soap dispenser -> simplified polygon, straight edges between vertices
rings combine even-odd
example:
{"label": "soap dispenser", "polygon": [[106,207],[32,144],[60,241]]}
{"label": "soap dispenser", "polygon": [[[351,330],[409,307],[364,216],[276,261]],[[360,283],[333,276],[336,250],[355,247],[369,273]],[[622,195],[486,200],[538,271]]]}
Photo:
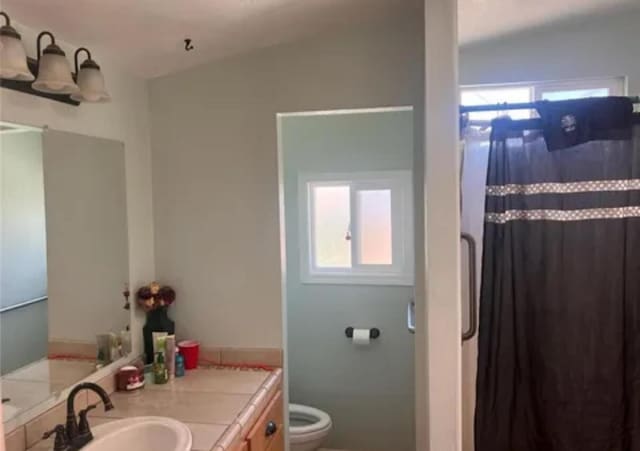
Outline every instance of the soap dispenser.
{"label": "soap dispenser", "polygon": [[166,366],[163,352],[158,352],[156,355],[156,361],[154,365],[154,374],[155,384],[163,384],[167,383],[169,379],[168,370]]}

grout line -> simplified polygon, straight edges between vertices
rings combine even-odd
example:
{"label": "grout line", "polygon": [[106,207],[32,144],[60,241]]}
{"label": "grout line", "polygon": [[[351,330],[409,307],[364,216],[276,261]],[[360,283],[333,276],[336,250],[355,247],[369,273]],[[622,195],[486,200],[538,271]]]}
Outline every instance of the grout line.
{"label": "grout line", "polygon": [[184,421],[185,424],[191,424],[209,426],[225,426],[227,427],[235,423],[233,421],[230,423],[213,422],[207,423],[198,422],[192,421]]}
{"label": "grout line", "polygon": [[[175,390],[160,388],[148,388],[151,390],[163,392],[169,392],[178,393],[182,392],[197,393],[203,393],[207,394],[211,393],[216,394],[232,395],[245,396],[251,396],[257,391],[237,392],[217,391],[202,389],[185,389]],[[261,385],[256,389],[259,390],[263,386]],[[150,385],[155,385],[154,383]]]}

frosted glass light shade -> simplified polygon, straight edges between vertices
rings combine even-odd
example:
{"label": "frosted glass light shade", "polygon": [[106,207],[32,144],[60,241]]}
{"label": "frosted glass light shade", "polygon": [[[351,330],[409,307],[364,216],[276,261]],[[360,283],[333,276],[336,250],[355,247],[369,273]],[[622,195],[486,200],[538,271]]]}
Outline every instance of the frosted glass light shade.
{"label": "frosted glass light shade", "polygon": [[74,94],[78,92],[78,88],[73,79],[71,73],[71,68],[63,52],[58,49],[50,50],[51,44],[43,53],[39,60],[38,73],[37,78],[32,85],[32,89],[42,92],[54,94]]}
{"label": "frosted glass light shade", "polygon": [[24,81],[31,81],[35,78],[28,68],[26,53],[22,41],[17,33],[10,26],[4,26],[0,28],[0,78]]}
{"label": "frosted glass light shade", "polygon": [[77,82],[79,89],[79,91],[71,95],[71,99],[81,102],[101,103],[108,102],[112,99],[106,90],[104,78],[99,67],[91,60],[86,60],[81,66],[77,78]]}

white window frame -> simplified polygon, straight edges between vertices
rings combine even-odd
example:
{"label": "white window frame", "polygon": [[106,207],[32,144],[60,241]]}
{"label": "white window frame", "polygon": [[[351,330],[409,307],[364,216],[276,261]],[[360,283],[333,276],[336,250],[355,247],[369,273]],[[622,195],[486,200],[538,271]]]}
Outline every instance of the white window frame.
{"label": "white window frame", "polygon": [[605,88],[609,89],[611,96],[626,96],[628,89],[627,77],[618,76],[620,77],[609,77],[574,79],[552,80],[543,81],[529,82],[494,83],[482,84],[460,85],[460,91],[484,91],[493,89],[526,88],[530,88],[532,101],[541,100],[544,92],[563,90],[581,90],[598,89]]}
{"label": "white window frame", "polygon": [[[571,79],[548,81],[504,83],[493,83],[470,85],[461,85],[459,95],[460,103],[463,104],[462,99],[462,92],[497,90],[517,88],[526,88],[529,92],[529,102],[533,102],[542,100],[542,96],[547,92],[584,90],[593,89],[600,89],[604,88],[609,89],[609,96],[626,96],[628,92],[628,82],[627,77],[601,77],[597,78],[589,78]],[[477,118],[483,113],[469,113],[470,125],[485,127],[491,124],[491,120]],[[538,117],[537,111],[532,110],[525,110],[527,116],[531,118]],[[513,115],[513,112],[505,111],[495,111],[496,117],[502,114]]]}
{"label": "white window frame", "polygon": [[[298,176],[300,256],[300,273],[302,283],[309,284],[397,285],[412,286],[414,281],[413,220],[413,188],[411,171],[377,171],[371,172],[337,173],[303,173]],[[350,186],[351,246],[352,267],[348,268],[331,268],[319,267],[315,264],[312,193],[316,186]],[[359,254],[358,213],[357,194],[360,190],[391,189],[392,251],[392,265],[374,265],[360,264],[358,260]]]}
{"label": "white window frame", "polygon": [[534,101],[542,100],[543,94],[548,92],[565,91],[584,90],[601,89],[605,88],[609,90],[609,96],[626,96],[626,81],[625,77],[611,77],[609,78],[599,78],[581,79],[541,82],[532,84]]}
{"label": "white window frame", "polygon": [[[608,77],[558,80],[552,81],[524,82],[488,84],[464,85],[460,86],[460,100],[463,92],[495,90],[514,88],[528,88],[530,92],[530,102],[542,100],[543,94],[548,92],[597,89],[608,88],[610,96],[626,96],[628,91],[628,86],[627,77],[622,77]],[[531,117],[537,116],[531,109]]]}

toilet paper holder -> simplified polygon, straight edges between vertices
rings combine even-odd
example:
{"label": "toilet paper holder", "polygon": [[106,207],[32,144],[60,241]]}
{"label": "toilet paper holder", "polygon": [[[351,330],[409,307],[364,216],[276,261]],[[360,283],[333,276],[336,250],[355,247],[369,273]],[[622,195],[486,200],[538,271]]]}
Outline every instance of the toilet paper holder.
{"label": "toilet paper holder", "polygon": [[[370,331],[370,338],[372,339],[376,339],[380,336],[381,332],[378,328],[371,328]],[[353,338],[354,327],[347,327],[345,330],[345,336],[349,338]]]}

